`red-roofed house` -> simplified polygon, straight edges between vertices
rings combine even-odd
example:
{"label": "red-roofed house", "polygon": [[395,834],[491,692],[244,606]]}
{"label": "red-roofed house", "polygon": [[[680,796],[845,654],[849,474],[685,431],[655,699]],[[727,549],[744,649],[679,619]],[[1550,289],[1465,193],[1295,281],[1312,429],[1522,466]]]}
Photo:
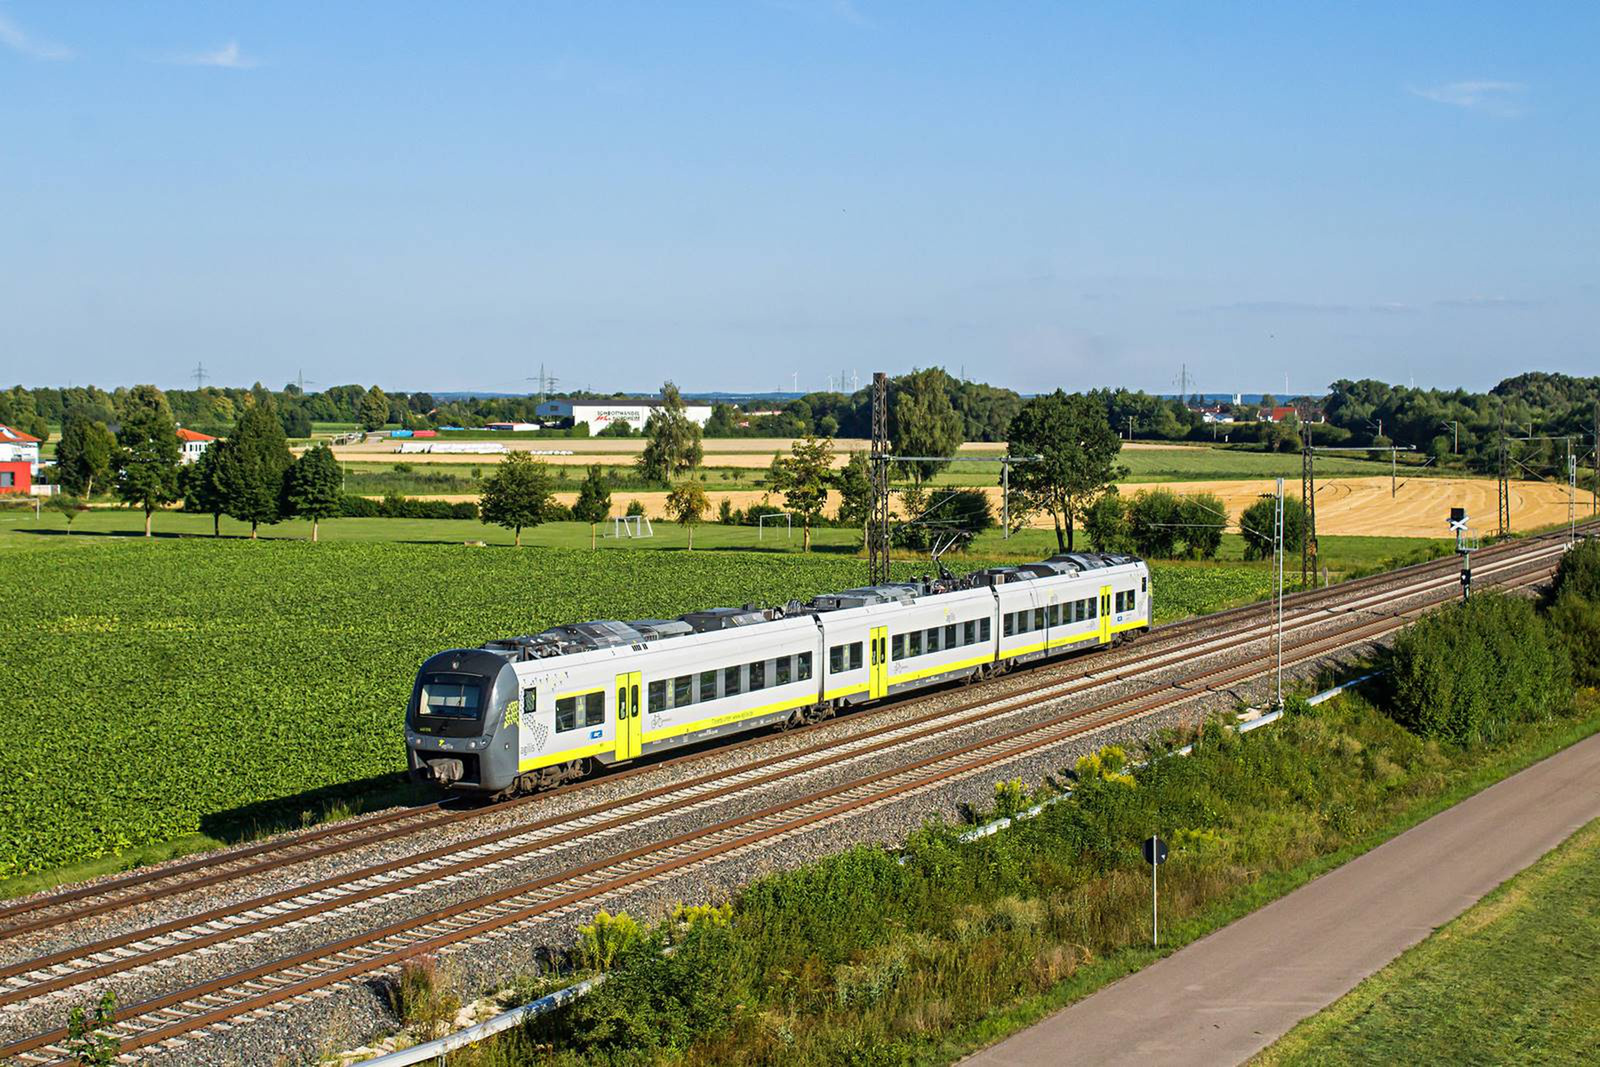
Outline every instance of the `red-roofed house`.
{"label": "red-roofed house", "polygon": [[1259,415],[1260,420],[1277,424],[1292,415],[1298,418],[1298,413],[1296,408],[1292,406],[1278,406],[1269,410],[1263,409]]}
{"label": "red-roofed house", "polygon": [[217,438],[181,427],[176,430],[182,449],[181,460],[183,464],[191,464],[197,461],[200,457]]}
{"label": "red-roofed house", "polygon": [[39,439],[7,425],[0,424],[0,492],[14,492],[27,493],[31,491],[32,479],[38,470],[40,443]]}

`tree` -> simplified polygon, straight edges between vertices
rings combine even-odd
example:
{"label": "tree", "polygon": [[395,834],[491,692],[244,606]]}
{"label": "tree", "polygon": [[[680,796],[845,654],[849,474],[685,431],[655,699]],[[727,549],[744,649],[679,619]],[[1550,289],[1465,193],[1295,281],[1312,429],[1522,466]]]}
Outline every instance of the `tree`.
{"label": "tree", "polygon": [[293,513],[313,521],[312,541],[317,543],[320,520],[338,515],[342,508],[342,471],[329,446],[325,443],[319,443],[304,452],[290,467],[288,477],[288,502]]}
{"label": "tree", "polygon": [[1176,555],[1183,517],[1178,497],[1165,487],[1138,492],[1131,499],[1128,506],[1128,519],[1132,539],[1137,552],[1145,558],[1171,558]]}
{"label": "tree", "polygon": [[84,511],[88,508],[83,498],[65,493],[55,493],[47,499],[47,506],[61,515],[67,526],[67,532],[70,537],[72,523]]}
{"label": "tree", "polygon": [[709,501],[701,483],[693,479],[677,483],[666,499],[666,511],[675,521],[688,529],[688,548],[692,550],[694,529],[709,506]]}
{"label": "tree", "polygon": [[116,492],[125,503],[142,507],[145,517],[145,537],[151,536],[151,519],[154,509],[176,501],[181,448],[176,433],[176,426],[165,395],[155,385],[138,385],[129,390],[123,402],[118,440]]}
{"label": "tree", "polygon": [[212,514],[214,522],[213,537],[220,536],[220,516],[226,511],[227,499],[221,480],[222,469],[226,462],[225,453],[229,446],[227,440],[216,440],[201,454],[196,462],[181,469],[179,485],[185,511]]}
{"label": "tree", "polygon": [[116,439],[103,423],[83,415],[74,414],[67,417],[57,449],[55,466],[59,483],[68,493],[86,497],[92,496],[96,483],[104,486],[112,477]]}
{"label": "tree", "polygon": [[1092,547],[1096,552],[1121,553],[1133,551],[1126,504],[1113,486],[1083,512],[1083,527]]}
{"label": "tree", "polygon": [[514,530],[514,544],[519,547],[522,528],[536,526],[543,521],[551,500],[548,469],[545,463],[536,461],[528,453],[514,451],[506,454],[489,478],[485,480],[479,504],[480,520],[487,524],[494,524]]}
{"label": "tree", "polygon": [[293,461],[282,425],[268,396],[248,406],[236,426],[218,463],[217,480],[223,495],[225,513],[238,520],[251,523],[251,539],[256,539],[259,523],[274,524],[282,520],[287,511],[286,488],[287,473]]}
{"label": "tree", "polygon": [[822,515],[832,478],[833,443],[830,439],[807,436],[793,443],[789,457],[774,457],[769,480],[771,487],[784,494],[786,506],[802,518],[803,534],[803,552],[810,549],[812,523]]}
{"label": "tree", "polygon": [[366,393],[360,403],[359,416],[362,429],[369,432],[382,429],[388,421],[390,407],[388,397],[377,385],[373,385]]}
{"label": "tree", "polygon": [[868,525],[872,518],[873,494],[869,468],[870,459],[865,451],[854,451],[845,467],[835,473],[834,484],[840,493],[841,499],[837,515],[838,521],[860,526],[865,539]]}
{"label": "tree", "polygon": [[644,432],[648,441],[636,465],[644,480],[663,484],[698,467],[703,456],[700,427],[687,417],[684,403],[676,386],[669,380],[662,387],[662,404],[653,411],[646,424]]}
{"label": "tree", "polygon": [[[1244,536],[1244,559],[1270,559],[1274,552],[1276,504],[1276,495],[1263,495],[1247,508],[1240,517],[1241,532]],[[1287,556],[1301,551],[1308,523],[1307,511],[1299,497],[1286,495],[1284,501],[1284,549]]]}
{"label": "tree", "polygon": [[611,497],[600,464],[590,465],[585,480],[581,485],[578,498],[572,509],[575,519],[591,524],[591,549],[596,548],[597,526],[609,518],[611,509]]}
{"label": "tree", "polygon": [[[949,393],[950,378],[941,368],[916,371],[898,382],[898,394],[893,400],[889,429],[893,451],[899,455],[933,457],[953,456],[964,440],[964,422],[951,403]],[[907,464],[914,480],[920,484],[948,465],[948,460],[931,458]]]}
{"label": "tree", "polygon": [[1066,395],[1059,388],[1055,393],[1028,399],[1012,421],[1008,435],[1008,454],[1014,457],[1039,456],[1039,460],[1015,465],[1010,472],[1011,487],[1021,506],[1013,508],[1013,516],[1022,517],[1042,508],[1049,512],[1053,521],[1060,551],[1072,551],[1077,521],[1126,471],[1116,463],[1122,442],[1107,421],[1104,406],[1094,398],[1083,394]]}
{"label": "tree", "polygon": [[1214,494],[1198,493],[1179,497],[1179,533],[1185,545],[1185,553],[1189,558],[1213,559],[1220,548],[1223,530],[1229,518],[1224,502]]}

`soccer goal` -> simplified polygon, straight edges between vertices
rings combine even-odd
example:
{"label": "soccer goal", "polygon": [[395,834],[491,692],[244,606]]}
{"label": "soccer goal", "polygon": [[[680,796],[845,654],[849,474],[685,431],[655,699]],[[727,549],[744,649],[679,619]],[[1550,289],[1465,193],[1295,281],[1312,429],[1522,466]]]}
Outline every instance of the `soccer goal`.
{"label": "soccer goal", "polygon": [[775,523],[781,519],[785,524],[786,539],[792,540],[792,521],[793,513],[789,512],[765,514],[758,516],[758,541],[763,540],[765,524],[770,520]]}
{"label": "soccer goal", "polygon": [[650,538],[654,536],[650,518],[644,515],[613,516],[614,529],[612,537],[616,539],[628,538],[633,539]]}

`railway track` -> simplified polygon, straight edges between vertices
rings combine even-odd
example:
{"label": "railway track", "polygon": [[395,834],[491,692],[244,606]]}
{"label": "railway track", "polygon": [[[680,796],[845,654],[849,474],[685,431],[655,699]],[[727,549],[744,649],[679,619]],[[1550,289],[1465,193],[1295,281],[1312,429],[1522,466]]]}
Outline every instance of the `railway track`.
{"label": "railway track", "polygon": [[[663,879],[694,863],[711,862],[873,805],[896,802],[961,776],[981,773],[1018,756],[1190,701],[1203,693],[1261,676],[1271,656],[1257,653],[1180,679],[1008,729],[759,810],[720,821],[381,927],[372,932],[203,982],[133,1006],[117,1027],[129,1052],[258,1012],[357,976],[392,967],[409,956],[483,938],[518,923],[549,918],[613,893]],[[458,843],[441,850],[458,858],[432,870],[433,878],[455,877],[535,847],[547,851],[566,841],[614,832],[690,802],[698,806],[829,765],[944,735],[963,734],[980,719],[987,721],[1149,671],[1155,658],[1181,662],[1222,641],[1241,647],[1260,640],[1270,626],[1246,620],[1245,630],[1183,642],[1141,658],[1141,667],[1109,666],[1090,679],[1044,680],[1024,692],[985,697],[901,723],[877,738],[820,743],[773,760],[757,760],[733,775],[723,770],[647,792],[623,807],[601,804],[578,818],[569,814],[483,836],[480,853],[464,859]],[[139,931],[151,945],[138,950],[139,941],[103,942],[0,970],[9,984],[0,1004],[19,1004],[137,968],[154,966],[230,940],[308,918],[316,907],[325,911],[418,885],[415,865],[443,859],[439,854],[422,861],[409,856],[366,878],[411,870],[405,877],[341,893],[335,884],[294,891],[311,902],[301,908],[240,919],[237,908],[162,930]],[[1404,597],[1423,601],[1405,610],[1382,609],[1397,593],[1365,586],[1333,612],[1325,605],[1286,620],[1285,664],[1294,666],[1386,635],[1455,592],[1453,573],[1440,576],[1425,568],[1411,574]],[[1560,551],[1559,545],[1526,542],[1476,569],[1480,579],[1514,586],[1542,580]],[[0,1048],[0,1054],[39,1064],[59,1060],[61,1031],[47,1031]],[[1329,635],[1311,632],[1333,620],[1337,625]],[[282,899],[260,904],[265,910],[285,903]],[[324,892],[343,899],[313,899]]]}
{"label": "railway track", "polygon": [[[0,941],[122,909],[201,890],[419,834],[437,833],[462,822],[499,814],[539,801],[703,761],[708,751],[696,751],[533,795],[482,805],[440,802],[360,817],[284,838],[194,858],[0,906]],[[1147,670],[1153,658],[1180,651],[1198,653],[1219,640],[1251,638],[1249,633],[1226,630],[1206,638],[1206,631],[1273,617],[1273,604],[1260,602],[1155,627],[1136,653],[1101,652],[1090,660],[1074,659],[1032,666],[1022,676],[1071,673],[1078,678],[1103,677],[1130,664]],[[1381,589],[1429,574],[1454,575],[1458,564],[1452,556],[1370,576],[1325,589],[1299,591],[1285,597],[1286,624],[1302,620],[1325,604],[1343,604],[1354,594]],[[854,712],[843,718],[800,728],[805,731],[849,729],[872,730],[872,721],[939,698],[937,692]],[[1480,575],[1487,564],[1557,535],[1493,545],[1478,554]],[[767,744],[771,735],[760,735],[709,750],[712,755]],[[988,684],[1015,684],[1018,674]],[[1202,637],[1183,641],[1184,635],[1199,631]]]}

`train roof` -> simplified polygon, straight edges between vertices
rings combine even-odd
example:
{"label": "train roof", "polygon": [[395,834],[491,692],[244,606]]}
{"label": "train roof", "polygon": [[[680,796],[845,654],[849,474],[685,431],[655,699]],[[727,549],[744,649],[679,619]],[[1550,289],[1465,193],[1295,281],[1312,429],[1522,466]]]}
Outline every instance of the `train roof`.
{"label": "train roof", "polygon": [[514,660],[538,659],[629,646],[774,622],[779,620],[892,603],[911,604],[923,597],[1046,578],[1069,576],[1142,562],[1137,557],[1119,554],[1074,552],[1059,554],[1040,562],[987,568],[956,577],[946,576],[867,586],[818,595],[808,602],[791,601],[784,606],[764,608],[749,603],[741,607],[716,607],[687,613],[674,619],[606,620],[556,626],[537,634],[487,642],[482,648]]}

